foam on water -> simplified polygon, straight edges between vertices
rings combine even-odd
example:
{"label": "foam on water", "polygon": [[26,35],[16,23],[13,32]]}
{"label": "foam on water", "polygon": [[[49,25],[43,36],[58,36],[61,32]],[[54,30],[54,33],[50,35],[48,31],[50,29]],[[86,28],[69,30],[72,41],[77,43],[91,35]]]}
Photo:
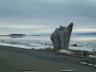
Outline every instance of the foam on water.
{"label": "foam on water", "polygon": [[86,51],[93,51],[93,49],[91,48],[82,47],[78,47],[70,46],[69,49],[74,50],[79,50],[83,51],[81,50]]}
{"label": "foam on water", "polygon": [[[8,46],[21,48],[32,49],[32,48],[36,49],[40,49],[43,48],[41,49],[49,48],[53,48],[53,45],[50,43],[42,41],[41,42],[39,41],[25,42],[16,41],[18,42],[15,41],[16,42],[11,41],[13,42],[7,42],[9,41],[5,42],[0,42],[0,45],[3,46]],[[75,46],[77,47],[73,46],[69,46],[69,49],[74,50],[80,50],[89,51],[93,51],[93,48],[83,47],[79,47]]]}
{"label": "foam on water", "polygon": [[16,42],[16,40],[14,44],[13,41],[11,42],[0,42],[0,45],[3,46],[8,46],[21,48],[32,49],[33,48],[37,49],[41,49],[42,48],[43,49],[48,48],[52,48],[52,44],[51,46],[49,45],[45,45],[45,43],[37,42]]}
{"label": "foam on water", "polygon": [[3,46],[8,46],[13,47],[22,48],[31,49],[33,47],[25,45],[15,44],[5,43],[1,43],[0,41],[0,45]]}
{"label": "foam on water", "polygon": [[[4,37],[0,37],[0,45],[7,46],[9,46],[21,48],[32,49],[33,48],[37,49],[44,48],[42,49],[47,48],[53,48],[53,47],[52,43],[50,39],[50,35],[49,34],[47,35],[43,36],[45,35],[37,36],[33,36],[29,35],[31,36],[26,36],[22,38],[12,38],[5,36],[6,37],[2,36]],[[70,44],[76,44],[80,45],[76,47],[72,46],[69,46],[69,49],[76,50],[81,50],[92,51],[93,49],[96,50],[96,40],[81,40],[83,39],[79,40],[77,40],[81,38],[83,38],[88,37],[86,35],[82,36],[81,34],[79,35],[75,35],[74,33],[71,37]],[[92,36],[94,35],[90,36],[92,35],[88,36],[92,38],[95,37],[96,39],[96,35]],[[77,39],[76,41],[76,38],[79,38]]]}

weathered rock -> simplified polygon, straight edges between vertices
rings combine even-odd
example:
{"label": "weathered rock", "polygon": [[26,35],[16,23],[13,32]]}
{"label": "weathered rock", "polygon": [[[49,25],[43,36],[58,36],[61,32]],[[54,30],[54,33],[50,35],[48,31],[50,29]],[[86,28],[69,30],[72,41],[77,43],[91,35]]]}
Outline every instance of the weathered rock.
{"label": "weathered rock", "polygon": [[52,40],[54,48],[59,49],[68,49],[69,45],[71,32],[73,27],[73,23],[70,24],[70,25],[66,27],[60,26],[59,29],[57,27],[56,30],[52,33],[51,37],[51,41]]}
{"label": "weathered rock", "polygon": [[58,35],[58,31],[57,27],[53,33],[52,32],[51,38],[52,44],[53,42],[54,49],[59,49],[60,47],[60,43]]}

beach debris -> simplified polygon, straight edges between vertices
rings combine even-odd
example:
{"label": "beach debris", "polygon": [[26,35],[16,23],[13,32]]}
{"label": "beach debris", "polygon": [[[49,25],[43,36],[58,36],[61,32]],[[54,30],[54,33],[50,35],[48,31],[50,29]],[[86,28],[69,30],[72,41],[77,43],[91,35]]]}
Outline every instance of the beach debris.
{"label": "beach debris", "polygon": [[92,65],[95,67],[96,67],[96,65]]}
{"label": "beach debris", "polygon": [[96,54],[95,56],[93,55],[89,55],[89,58],[92,58],[96,59]]}
{"label": "beach debris", "polygon": [[38,72],[35,70],[24,70],[21,72]]}
{"label": "beach debris", "polygon": [[55,50],[56,49],[68,49],[69,47],[70,38],[73,26],[73,23],[69,23],[71,24],[66,27],[60,26],[60,27],[55,29],[55,30],[51,35],[51,40],[53,44]]}
{"label": "beach debris", "polygon": [[74,54],[72,53],[74,52],[70,51],[64,49],[59,50],[60,53],[70,54],[68,55]]}
{"label": "beach debris", "polygon": [[94,64],[88,64],[90,66]]}
{"label": "beach debris", "polygon": [[82,64],[90,66],[96,67],[96,65],[92,64],[89,64],[85,62],[79,62]]}
{"label": "beach debris", "polygon": [[74,70],[63,70],[60,72],[74,72]]}
{"label": "beach debris", "polygon": [[91,67],[96,67],[96,60],[94,59],[89,59],[87,60],[81,61],[80,63],[84,65],[93,66]]}
{"label": "beach debris", "polygon": [[82,64],[88,64],[85,62],[79,62]]}

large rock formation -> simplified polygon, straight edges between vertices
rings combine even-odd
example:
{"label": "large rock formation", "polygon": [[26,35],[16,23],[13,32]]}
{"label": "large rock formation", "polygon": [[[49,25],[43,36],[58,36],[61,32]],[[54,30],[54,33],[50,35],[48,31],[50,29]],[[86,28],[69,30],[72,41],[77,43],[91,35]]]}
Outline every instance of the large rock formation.
{"label": "large rock formation", "polygon": [[70,38],[73,26],[73,23],[70,24],[70,25],[66,27],[60,26],[59,29],[57,27],[53,33],[52,32],[51,39],[55,50],[56,49],[68,49],[70,40]]}
{"label": "large rock formation", "polygon": [[59,29],[58,31],[57,27],[54,32],[53,32],[51,36],[51,40],[55,49],[61,48],[60,47],[60,42],[58,34]]}

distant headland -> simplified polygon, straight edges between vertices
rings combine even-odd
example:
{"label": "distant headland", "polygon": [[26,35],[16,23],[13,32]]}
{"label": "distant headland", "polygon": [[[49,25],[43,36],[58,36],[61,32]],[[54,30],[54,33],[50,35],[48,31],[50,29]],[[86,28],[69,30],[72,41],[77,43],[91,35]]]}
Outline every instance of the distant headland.
{"label": "distant headland", "polygon": [[7,35],[0,35],[1,36],[9,36],[13,38],[17,38],[27,36],[24,34],[11,34]]}

